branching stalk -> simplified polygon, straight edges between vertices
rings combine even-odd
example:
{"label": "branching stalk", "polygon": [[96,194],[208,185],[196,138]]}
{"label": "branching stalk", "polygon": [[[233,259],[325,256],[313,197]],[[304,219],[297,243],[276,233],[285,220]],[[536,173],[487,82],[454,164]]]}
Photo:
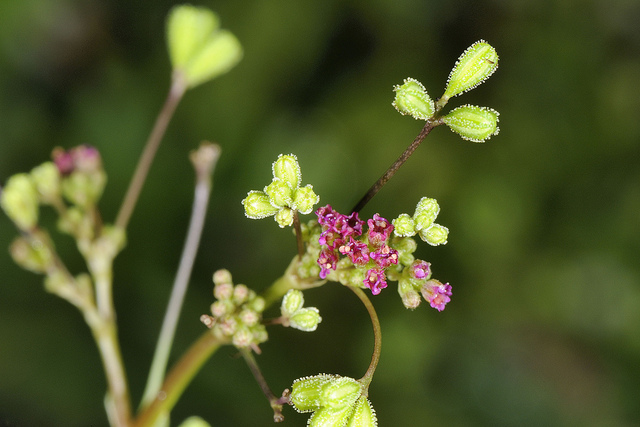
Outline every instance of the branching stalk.
{"label": "branching stalk", "polygon": [[349,288],[355,293],[365,306],[370,316],[373,328],[374,336],[374,349],[369,367],[363,377],[359,380],[365,386],[365,390],[367,390],[369,385],[370,384],[379,361],[381,352],[381,329],[378,317],[374,307],[370,300],[363,290],[359,288],[350,286]]}

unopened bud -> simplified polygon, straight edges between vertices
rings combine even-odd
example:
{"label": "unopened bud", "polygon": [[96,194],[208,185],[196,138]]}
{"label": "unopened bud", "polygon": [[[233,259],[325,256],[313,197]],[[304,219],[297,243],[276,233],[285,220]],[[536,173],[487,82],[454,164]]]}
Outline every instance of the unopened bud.
{"label": "unopened bud", "polygon": [[293,191],[287,182],[275,178],[263,191],[268,195],[270,204],[275,207],[279,208],[291,206],[293,199]]}
{"label": "unopened bud", "polygon": [[277,212],[274,219],[278,224],[282,229],[286,226],[291,226],[293,223],[294,211],[287,207],[284,207]]}
{"label": "unopened bud", "polygon": [[453,110],[442,119],[447,126],[453,131],[459,134],[463,139],[475,142],[484,142],[494,135],[499,134],[499,129],[497,125],[499,113],[491,108],[474,106],[468,105],[464,105]]}
{"label": "unopened bud", "polygon": [[319,197],[313,190],[312,185],[306,185],[305,187],[301,187],[296,189],[294,193],[293,204],[298,211],[303,214],[309,214],[313,209],[314,205],[318,203]]}
{"label": "unopened bud", "polygon": [[447,243],[448,234],[449,232],[448,228],[438,224],[434,224],[427,229],[421,230],[419,234],[422,240],[433,246],[443,245]]}
{"label": "unopened bud", "polygon": [[299,412],[307,412],[314,411],[320,408],[321,404],[321,399],[323,390],[336,376],[324,374],[320,374],[315,376],[301,378],[295,381],[292,386],[292,391],[290,397],[291,402],[296,410]]}
{"label": "unopened bud", "polygon": [[[221,269],[214,272],[213,277],[212,279],[215,285],[226,284],[232,284],[232,276],[230,272],[225,269]],[[216,296],[216,298],[220,298]]]}
{"label": "unopened bud", "polygon": [[11,176],[8,180],[6,186],[1,190],[0,197],[0,205],[10,219],[22,230],[29,230],[34,228],[38,221],[39,208],[38,207],[38,195],[36,187],[30,175],[23,173]]}
{"label": "unopened bud", "polygon": [[10,253],[14,261],[21,267],[27,270],[37,273],[46,273],[53,264],[53,256],[48,244],[52,244],[46,234],[42,233],[38,233],[29,237],[19,237],[14,240],[10,247]]}
{"label": "unopened bud", "polygon": [[304,332],[311,332],[316,330],[318,325],[322,320],[318,309],[314,307],[307,308],[302,308],[296,311],[289,319],[290,326],[295,329],[300,330]]}
{"label": "unopened bud", "polygon": [[296,156],[292,154],[288,155],[282,155],[282,153],[273,164],[272,168],[274,177],[288,184],[293,189],[299,187],[301,180],[301,170],[297,160]]}
{"label": "unopened bud", "polygon": [[56,165],[52,162],[45,162],[32,170],[30,174],[43,203],[50,203],[59,197],[60,197],[60,173]]}
{"label": "unopened bud", "polygon": [[346,426],[347,427],[377,427],[377,419],[376,414],[373,408],[369,399],[364,396],[360,396],[350,417],[350,419]]}
{"label": "unopened bud", "polygon": [[278,208],[272,206],[269,200],[269,196],[263,192],[259,191],[250,191],[247,196],[242,202],[247,217],[253,219],[259,219],[271,216],[278,212]]}
{"label": "unopened bud", "polygon": [[408,237],[416,235],[415,224],[412,218],[407,214],[401,214],[400,216],[392,221],[394,228],[394,235],[401,237]]}
{"label": "unopened bud", "polygon": [[494,48],[483,40],[480,40],[468,48],[459,58],[449,76],[448,83],[444,94],[441,100],[446,100],[474,88],[483,82],[494,73],[498,65],[498,56]]}
{"label": "unopened bud", "polygon": [[170,12],[167,21],[167,39],[171,61],[174,69],[180,70],[186,81],[188,87],[194,87],[226,72],[238,63],[242,56],[242,48],[236,37],[228,31],[219,30],[219,20],[216,14],[209,9],[187,5],[175,6]]}
{"label": "unopened bud", "polygon": [[409,115],[418,120],[427,120],[433,116],[435,110],[434,103],[427,93],[423,85],[418,81],[412,78],[407,78],[402,85],[398,85],[393,88],[396,93],[395,98],[392,104],[402,115]]}
{"label": "unopened bud", "polygon": [[440,208],[438,204],[436,199],[425,197],[423,197],[417,204],[413,219],[414,219],[416,226],[416,230],[420,231],[421,230],[428,228],[432,225],[440,211]]}
{"label": "unopened bud", "polygon": [[290,289],[283,298],[281,306],[281,312],[284,317],[288,317],[303,307],[304,303],[304,297],[302,291],[293,289]]}

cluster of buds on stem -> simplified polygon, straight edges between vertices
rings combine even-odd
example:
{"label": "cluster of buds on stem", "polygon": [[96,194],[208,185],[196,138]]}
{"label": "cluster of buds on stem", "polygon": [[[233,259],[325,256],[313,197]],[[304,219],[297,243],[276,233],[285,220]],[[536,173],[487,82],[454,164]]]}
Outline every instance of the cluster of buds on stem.
{"label": "cluster of buds on stem", "polygon": [[266,341],[268,337],[266,329],[262,323],[262,313],[265,308],[265,300],[243,284],[234,285],[229,271],[223,269],[215,272],[213,276],[214,288],[213,293],[217,300],[211,306],[211,315],[203,314],[200,319],[211,331],[218,338],[225,341],[230,340],[235,347],[244,348],[251,347],[254,351],[259,352],[258,344]]}
{"label": "cluster of buds on stem", "polygon": [[251,190],[242,202],[246,216],[252,219],[258,219],[272,216],[281,228],[292,225],[297,211],[303,214],[310,213],[319,200],[319,196],[313,191],[313,185],[301,186],[301,171],[296,156],[292,154],[286,155],[281,154],[272,166],[273,178],[272,182],[261,191]]}
{"label": "cluster of buds on stem", "polygon": [[375,412],[367,396],[366,386],[362,382],[352,378],[335,375],[320,374],[313,376],[301,378],[293,382],[290,402],[297,411],[302,413],[309,412],[313,413],[308,422],[309,427],[330,426],[352,426],[373,427],[377,426],[377,420]]}

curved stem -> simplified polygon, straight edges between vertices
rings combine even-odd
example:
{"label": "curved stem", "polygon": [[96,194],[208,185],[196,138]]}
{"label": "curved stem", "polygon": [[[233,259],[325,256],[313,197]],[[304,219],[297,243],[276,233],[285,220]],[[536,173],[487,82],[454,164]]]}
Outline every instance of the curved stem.
{"label": "curved stem", "polygon": [[136,204],[145,180],[158,148],[173,114],[178,104],[186,90],[186,85],[183,79],[175,74],[169,93],[162,109],[157,118],[151,133],[147,141],[143,152],[141,156],[119,212],[115,224],[117,226],[126,229],[134,208]]}
{"label": "curved stem", "polygon": [[370,300],[363,290],[359,288],[348,286],[355,293],[365,306],[370,316],[373,328],[374,336],[374,349],[369,367],[363,377],[359,380],[365,386],[365,390],[367,390],[379,361],[381,352],[381,328],[377,314]]}
{"label": "curved stem", "polygon": [[191,217],[186,240],[168,305],[159,336],[141,404],[143,408],[154,399],[160,389],[164,376],[180,313],[197,252],[203,228],[212,185],[211,177],[220,153],[219,145],[204,142],[197,151],[192,152],[191,159],[196,171],[196,184]]}
{"label": "curved stem", "polygon": [[274,422],[280,422],[284,421],[284,417],[282,414],[282,410],[283,404],[280,398],[275,396],[269,387],[250,349],[246,348],[241,348],[240,351],[247,364],[259,385],[263,393],[268,400],[274,412]]}
{"label": "curved stem", "polygon": [[209,358],[221,345],[227,343],[218,340],[208,329],[189,349],[176,364],[167,376],[165,381],[153,400],[139,415],[134,424],[135,427],[152,426],[159,416],[169,413],[183,392],[202,366]]}
{"label": "curved stem", "polygon": [[354,207],[351,212],[359,212],[377,193],[393,176],[398,170],[408,159],[422,142],[434,127],[442,123],[436,121],[428,120],[421,131],[414,140],[401,155],[371,187],[358,203]]}

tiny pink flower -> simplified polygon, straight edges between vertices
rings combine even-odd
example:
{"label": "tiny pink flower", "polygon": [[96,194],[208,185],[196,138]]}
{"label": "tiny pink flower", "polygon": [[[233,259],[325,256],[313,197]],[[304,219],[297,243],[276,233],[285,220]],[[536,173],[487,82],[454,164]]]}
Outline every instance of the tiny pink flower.
{"label": "tiny pink flower", "polygon": [[321,251],[321,252],[317,262],[321,268],[321,271],[319,275],[321,279],[325,279],[328,274],[329,274],[331,270],[335,270],[337,265],[337,257],[334,251],[326,248]]}
{"label": "tiny pink flower", "polygon": [[426,279],[431,275],[430,268],[430,263],[422,260],[415,260],[409,268],[409,273],[412,278],[419,279]]}
{"label": "tiny pink flower", "polygon": [[379,267],[383,269],[388,267],[392,264],[398,264],[398,251],[389,247],[389,246],[385,244],[375,249],[377,250],[369,254],[370,258],[374,260]]}
{"label": "tiny pink flower", "polygon": [[373,295],[378,295],[381,291],[383,289],[387,287],[386,277],[384,271],[378,268],[373,268],[368,270],[365,278],[363,282],[371,291]]}
{"label": "tiny pink flower", "polygon": [[386,243],[394,229],[394,226],[386,219],[380,216],[376,213],[372,218],[367,221],[369,229],[368,234],[369,242],[375,246],[379,246]]}
{"label": "tiny pink flower", "polygon": [[368,246],[364,243],[356,240],[349,236],[349,243],[341,245],[338,251],[343,255],[347,255],[354,264],[359,266],[363,266],[368,263],[370,255],[369,253]]}
{"label": "tiny pink flower", "polygon": [[444,310],[446,304],[451,300],[450,298],[452,294],[451,287],[448,283],[444,284],[436,280],[429,280],[422,286],[421,292],[424,298],[429,302],[431,306],[439,311]]}

